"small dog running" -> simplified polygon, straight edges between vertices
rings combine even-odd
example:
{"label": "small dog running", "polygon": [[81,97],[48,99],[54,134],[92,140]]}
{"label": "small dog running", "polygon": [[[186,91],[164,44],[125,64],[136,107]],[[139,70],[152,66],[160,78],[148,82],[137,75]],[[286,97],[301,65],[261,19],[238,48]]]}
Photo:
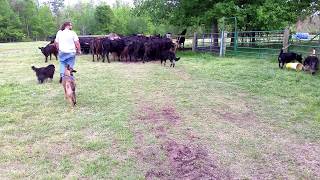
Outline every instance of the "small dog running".
{"label": "small dog running", "polygon": [[166,63],[166,60],[169,59],[171,63],[170,66],[171,67],[175,68],[173,67],[175,67],[175,62],[178,61],[179,61],[180,57],[176,57],[175,53],[171,51],[168,50],[166,51],[161,52],[160,56],[161,64],[162,65],[163,63],[165,67]]}
{"label": "small dog running", "polygon": [[54,74],[55,70],[55,66],[52,64],[49,65],[45,67],[36,68],[35,66],[30,67],[36,72],[36,74],[39,84],[42,84],[47,79],[51,79],[52,81]]}
{"label": "small dog running", "polygon": [[68,64],[64,72],[64,77],[62,79],[62,83],[64,90],[65,95],[65,99],[69,101],[72,107],[74,107],[76,104],[76,92],[75,94],[76,85],[75,80],[73,76],[73,73],[76,72],[76,71],[72,69]]}

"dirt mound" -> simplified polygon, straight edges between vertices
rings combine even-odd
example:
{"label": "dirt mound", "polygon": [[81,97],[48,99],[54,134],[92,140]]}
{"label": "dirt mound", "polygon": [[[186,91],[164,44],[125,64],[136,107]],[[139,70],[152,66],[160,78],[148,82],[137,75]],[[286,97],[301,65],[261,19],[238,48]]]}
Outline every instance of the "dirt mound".
{"label": "dirt mound", "polygon": [[[231,179],[229,173],[219,168],[214,164],[215,160],[210,157],[205,149],[200,146],[196,146],[190,145],[180,144],[172,140],[170,141],[166,141],[162,146],[162,148],[165,153],[167,162],[164,162],[158,169],[152,169],[148,171],[145,175],[146,179],[152,179],[156,178],[167,179]],[[170,166],[165,168],[162,165],[166,165]]]}
{"label": "dirt mound", "polygon": [[213,156],[209,154],[205,147],[199,143],[197,138],[186,136],[184,140],[170,139],[169,130],[178,127],[181,121],[179,114],[174,107],[167,104],[159,108],[157,108],[146,104],[141,105],[140,113],[137,117],[138,120],[143,121],[149,128],[150,132],[157,139],[158,143],[153,144],[143,145],[144,139],[140,133],[136,133],[137,143],[138,141],[140,146],[138,146],[135,153],[138,159],[144,162],[141,164],[147,164],[145,176],[146,179],[231,179],[230,172],[217,166],[217,161]]}

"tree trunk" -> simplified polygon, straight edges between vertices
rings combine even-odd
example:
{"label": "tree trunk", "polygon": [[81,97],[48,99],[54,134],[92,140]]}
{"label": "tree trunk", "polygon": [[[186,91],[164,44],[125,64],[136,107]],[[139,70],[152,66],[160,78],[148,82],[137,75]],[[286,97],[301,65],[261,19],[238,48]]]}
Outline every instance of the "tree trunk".
{"label": "tree trunk", "polygon": [[214,46],[216,49],[219,45],[218,41],[219,39],[219,34],[218,25],[218,21],[217,19],[213,19],[212,31],[213,31]]}

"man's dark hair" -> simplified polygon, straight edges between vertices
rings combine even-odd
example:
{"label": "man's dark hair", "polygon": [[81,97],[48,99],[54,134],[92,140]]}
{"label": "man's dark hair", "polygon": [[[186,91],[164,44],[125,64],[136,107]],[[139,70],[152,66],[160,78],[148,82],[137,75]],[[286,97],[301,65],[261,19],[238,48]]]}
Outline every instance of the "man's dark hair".
{"label": "man's dark hair", "polygon": [[67,21],[63,23],[60,29],[61,30],[63,31],[66,27],[66,26],[70,26],[71,24],[71,22],[69,21]]}

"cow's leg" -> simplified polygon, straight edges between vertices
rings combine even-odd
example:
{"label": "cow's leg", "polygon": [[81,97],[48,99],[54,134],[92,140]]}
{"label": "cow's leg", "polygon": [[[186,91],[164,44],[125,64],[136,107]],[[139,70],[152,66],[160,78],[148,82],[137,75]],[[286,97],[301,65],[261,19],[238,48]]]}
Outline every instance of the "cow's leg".
{"label": "cow's leg", "polygon": [[48,60],[48,56],[45,57],[45,62],[49,61]]}
{"label": "cow's leg", "polygon": [[105,53],[103,51],[102,56],[102,62],[105,62]]}
{"label": "cow's leg", "polygon": [[109,56],[109,51],[106,56],[107,56],[108,63],[110,63]]}

